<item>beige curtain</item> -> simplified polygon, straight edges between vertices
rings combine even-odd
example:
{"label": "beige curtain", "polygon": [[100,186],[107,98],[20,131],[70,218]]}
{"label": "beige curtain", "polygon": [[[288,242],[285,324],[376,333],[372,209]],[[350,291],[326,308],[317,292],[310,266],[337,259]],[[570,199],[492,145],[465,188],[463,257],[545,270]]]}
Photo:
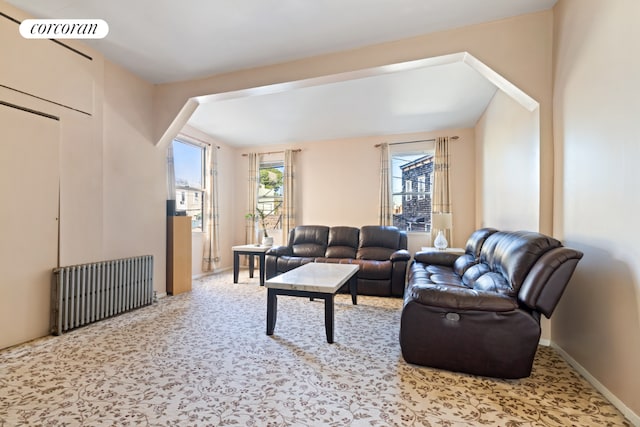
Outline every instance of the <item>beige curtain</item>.
{"label": "beige curtain", "polygon": [[391,202],[390,177],[389,170],[390,166],[389,155],[389,143],[384,143],[380,145],[380,187],[379,210],[379,224],[384,226],[393,225],[393,216]]}
{"label": "beige curtain", "polygon": [[220,260],[219,223],[218,180],[217,153],[218,149],[214,144],[205,148],[205,188],[203,206],[203,229],[204,233],[203,252],[203,261],[202,268],[203,272],[209,272],[214,270]]}
{"label": "beige curtain", "polygon": [[257,227],[256,223],[257,213],[256,209],[257,205],[259,181],[260,165],[260,155],[256,153],[249,153],[248,156],[249,160],[248,181],[248,194],[247,215],[251,215],[251,219],[247,221],[246,243],[248,244],[257,243],[261,243],[256,241]]}
{"label": "beige curtain", "polygon": [[284,176],[283,183],[284,189],[283,194],[282,217],[282,222],[283,244],[287,244],[290,230],[295,227],[295,161],[294,150],[287,149],[285,150],[284,163]]}
{"label": "beige curtain", "polygon": [[[450,168],[449,137],[438,137],[435,142],[434,180],[432,192],[432,213],[452,213],[450,181],[449,172]],[[452,228],[445,230],[445,237],[451,245]]]}

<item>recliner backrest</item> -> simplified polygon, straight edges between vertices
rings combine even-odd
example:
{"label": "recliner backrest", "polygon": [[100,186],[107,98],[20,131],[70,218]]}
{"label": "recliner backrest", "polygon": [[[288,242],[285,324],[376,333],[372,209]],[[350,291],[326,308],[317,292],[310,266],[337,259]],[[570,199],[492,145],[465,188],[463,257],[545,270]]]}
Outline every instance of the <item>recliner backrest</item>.
{"label": "recliner backrest", "polygon": [[324,256],[327,258],[355,258],[359,243],[359,235],[360,231],[358,228],[346,226],[334,226],[330,228],[328,238],[328,244]]}
{"label": "recliner backrest", "polygon": [[381,260],[388,260],[395,251],[402,249],[407,249],[407,244],[406,233],[393,226],[363,226],[360,230],[360,236],[359,247],[356,256],[358,259]]}
{"label": "recliner backrest", "polygon": [[311,225],[306,225],[304,226],[296,226],[291,232],[289,238],[289,245],[292,249],[293,256],[306,257],[324,257],[328,242],[329,226]]}
{"label": "recliner backrest", "polygon": [[482,228],[473,232],[468,239],[466,243],[465,250],[465,254],[468,254],[477,259],[480,255],[481,249],[484,243],[488,237],[499,230],[492,228]]}
{"label": "recliner backrest", "polygon": [[[487,264],[491,272],[497,273],[503,277],[511,289],[508,293],[513,295],[518,293],[531,268],[542,255],[551,250],[562,245],[559,241],[551,237],[539,233],[527,231],[519,231],[515,232],[495,232],[487,238],[481,250],[479,263]],[[499,277],[493,275],[484,279],[478,278],[473,288],[484,290],[493,290],[488,288],[495,286]]]}
{"label": "recliner backrest", "polygon": [[453,269],[459,276],[463,276],[468,269],[478,263],[478,261],[483,244],[489,236],[498,231],[493,228],[482,228],[473,232],[468,239],[465,248],[465,254],[462,255],[454,262]]}

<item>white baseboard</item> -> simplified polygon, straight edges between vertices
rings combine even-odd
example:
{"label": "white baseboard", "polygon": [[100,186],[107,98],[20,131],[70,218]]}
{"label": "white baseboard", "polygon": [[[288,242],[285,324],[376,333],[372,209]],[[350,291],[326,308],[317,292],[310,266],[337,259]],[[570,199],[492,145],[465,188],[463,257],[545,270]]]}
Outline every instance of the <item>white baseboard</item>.
{"label": "white baseboard", "polygon": [[594,377],[583,367],[567,353],[561,348],[554,343],[551,343],[551,347],[558,351],[563,358],[575,369],[608,400],[635,426],[640,426],[640,416],[636,414],[630,409],[608,389]]}

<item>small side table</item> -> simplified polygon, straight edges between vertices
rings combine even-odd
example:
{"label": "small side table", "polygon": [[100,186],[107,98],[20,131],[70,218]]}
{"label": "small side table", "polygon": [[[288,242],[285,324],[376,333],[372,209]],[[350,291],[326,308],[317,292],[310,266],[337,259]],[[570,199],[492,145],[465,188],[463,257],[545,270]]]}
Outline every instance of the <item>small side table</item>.
{"label": "small side table", "polygon": [[434,247],[421,247],[421,251],[435,252],[439,252],[450,253],[457,255],[462,255],[466,252],[464,248],[453,248],[449,247],[443,250],[440,250]]}
{"label": "small side table", "polygon": [[247,245],[233,246],[232,248],[234,256],[233,277],[234,277],[233,282],[238,284],[239,266],[239,259],[241,254],[249,256],[249,277],[253,279],[254,267],[254,256],[259,256],[259,262],[260,286],[264,286],[265,276],[265,254],[272,246],[267,246],[257,245]]}

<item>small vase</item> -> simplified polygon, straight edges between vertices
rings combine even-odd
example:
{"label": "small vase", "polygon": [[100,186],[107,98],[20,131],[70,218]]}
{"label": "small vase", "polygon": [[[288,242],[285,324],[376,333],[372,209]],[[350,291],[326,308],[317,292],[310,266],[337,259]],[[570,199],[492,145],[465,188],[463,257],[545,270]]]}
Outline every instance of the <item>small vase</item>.
{"label": "small vase", "polygon": [[448,243],[441,229],[438,233],[438,234],[433,243],[435,247],[439,250],[446,250]]}
{"label": "small vase", "polygon": [[273,246],[273,237],[264,237],[262,240],[262,245],[265,246]]}

